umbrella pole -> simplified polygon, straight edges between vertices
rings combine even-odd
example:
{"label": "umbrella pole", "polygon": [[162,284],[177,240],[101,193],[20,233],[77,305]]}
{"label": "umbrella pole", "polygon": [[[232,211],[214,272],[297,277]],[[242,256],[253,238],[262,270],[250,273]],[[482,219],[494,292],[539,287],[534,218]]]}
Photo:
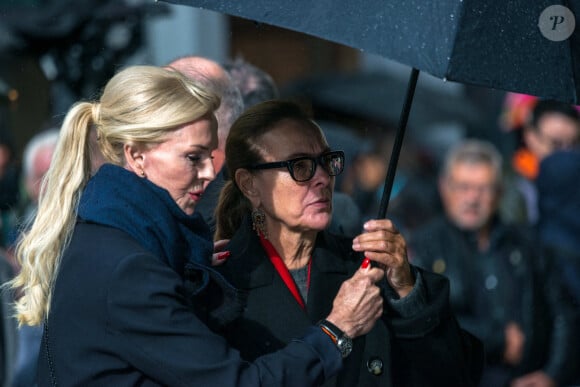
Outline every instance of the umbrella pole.
{"label": "umbrella pole", "polygon": [[419,74],[419,70],[413,67],[409,80],[405,99],[401,114],[389,163],[378,215],[378,219],[385,218],[388,207],[390,197],[395,176],[399,157],[410,111],[412,104]]}

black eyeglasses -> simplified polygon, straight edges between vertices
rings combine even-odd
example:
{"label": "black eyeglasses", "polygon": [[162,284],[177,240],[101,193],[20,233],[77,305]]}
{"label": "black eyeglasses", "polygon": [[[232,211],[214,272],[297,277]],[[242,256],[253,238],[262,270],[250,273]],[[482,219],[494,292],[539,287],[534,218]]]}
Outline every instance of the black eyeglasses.
{"label": "black eyeglasses", "polygon": [[331,176],[337,176],[344,170],[344,151],[330,151],[317,156],[305,156],[292,159],[291,160],[256,164],[246,167],[246,169],[273,169],[286,167],[294,180],[298,182],[304,182],[312,179],[316,171],[317,165],[319,165]]}

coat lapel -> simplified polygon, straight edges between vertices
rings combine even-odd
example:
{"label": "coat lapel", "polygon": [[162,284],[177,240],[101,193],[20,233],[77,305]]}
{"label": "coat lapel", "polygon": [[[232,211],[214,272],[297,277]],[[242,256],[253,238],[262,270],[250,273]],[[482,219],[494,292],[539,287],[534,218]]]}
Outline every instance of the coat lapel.
{"label": "coat lapel", "polygon": [[[311,324],[308,316],[294,298],[275,269],[261,245],[257,236],[252,230],[251,225],[245,224],[231,241],[227,248],[233,253],[221,270],[234,286],[247,292],[248,296],[244,319],[265,327],[264,332],[268,331],[278,340],[284,343],[301,336]],[[265,333],[261,337],[266,337]]]}
{"label": "coat lapel", "polygon": [[259,241],[257,235],[253,232],[249,224],[245,224],[231,241],[228,247],[232,252],[232,256],[220,271],[227,268],[226,276],[233,282],[234,286],[249,292],[253,298],[259,297],[262,302],[267,302],[261,309],[266,310],[265,305],[283,311],[287,317],[295,319],[305,328],[309,323],[315,323],[329,314],[332,308],[332,302],[342,283],[352,275],[358,266],[358,258],[345,259],[336,253],[342,251],[345,257],[351,255],[350,246],[339,244],[336,239],[327,237],[325,233],[319,234],[313,254],[311,269],[311,281],[308,296],[306,314],[301,308],[285,285],[268,258]]}
{"label": "coat lapel", "polygon": [[[353,254],[350,248],[350,240],[333,238],[324,233],[320,233],[313,252],[311,271],[311,281],[308,295],[306,312],[300,307],[270,262],[250,224],[245,224],[231,241],[227,248],[233,252],[227,263],[219,267],[226,277],[232,281],[233,285],[248,293],[247,302],[243,317],[234,324],[226,333],[229,341],[241,351],[243,357],[249,360],[284,347],[291,340],[302,336],[308,327],[325,317],[330,313],[334,299],[343,282],[352,276],[360,264],[361,256]],[[326,386],[346,386],[357,385],[360,365],[363,358],[366,337],[355,338],[353,351],[345,363],[343,373],[324,384]]]}
{"label": "coat lapel", "polygon": [[343,282],[349,278],[353,272],[353,268],[349,266],[348,262],[342,259],[331,250],[327,239],[322,232],[318,238],[313,254],[311,269],[311,282],[308,296],[307,307],[307,311],[310,321],[314,323],[327,316],[331,311],[334,298]]}

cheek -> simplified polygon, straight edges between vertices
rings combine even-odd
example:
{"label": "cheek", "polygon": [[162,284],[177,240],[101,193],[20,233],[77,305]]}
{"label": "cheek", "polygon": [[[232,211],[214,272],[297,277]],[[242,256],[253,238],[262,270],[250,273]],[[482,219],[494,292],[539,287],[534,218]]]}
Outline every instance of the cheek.
{"label": "cheek", "polygon": [[452,194],[445,189],[444,189],[440,191],[441,200],[446,208],[452,208],[457,205],[458,202],[459,204],[459,200],[455,199]]}
{"label": "cheek", "polygon": [[147,176],[151,181],[170,191],[176,191],[185,189],[189,187],[197,174],[193,171],[191,165],[187,166],[182,163],[174,161],[172,162],[168,162],[151,160],[150,168],[148,169]]}
{"label": "cheek", "polygon": [[270,190],[266,190],[266,198],[265,202],[270,202],[273,208],[274,212],[279,213],[294,214],[298,215],[302,212],[304,198],[307,192],[307,187],[298,186],[294,181],[288,181],[284,179],[280,179],[272,185]]}
{"label": "cheek", "polygon": [[483,206],[488,214],[489,213],[495,212],[499,205],[499,203],[497,200],[489,199],[491,200],[487,200],[483,201]]}

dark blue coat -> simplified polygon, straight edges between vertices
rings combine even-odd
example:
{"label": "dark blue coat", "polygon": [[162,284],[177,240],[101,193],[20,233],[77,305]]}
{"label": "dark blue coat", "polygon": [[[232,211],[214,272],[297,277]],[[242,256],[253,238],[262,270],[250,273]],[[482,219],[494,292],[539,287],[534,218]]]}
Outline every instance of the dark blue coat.
{"label": "dark blue coat", "polygon": [[48,329],[42,343],[39,362],[39,386],[52,386],[54,376],[59,386],[300,386],[315,385],[338,371],[341,356],[328,337],[317,328],[310,327],[303,339],[294,341],[282,351],[251,363],[242,361],[237,351],[230,348],[223,338],[213,333],[189,306],[183,279],[165,263],[144,249],[127,234],[116,229],[87,223],[78,223],[70,245],[64,254],[53,294],[47,325]]}
{"label": "dark blue coat", "polygon": [[[421,271],[422,295],[426,296],[425,305],[421,306],[408,305],[404,308],[393,308],[393,304],[404,300],[385,302],[385,313],[369,334],[354,340],[354,349],[345,361],[344,368],[335,379],[328,382],[324,386],[457,386],[466,387],[474,384],[472,380],[477,380],[483,363],[483,350],[479,341],[461,331],[450,311],[448,298],[449,292],[448,282],[444,277],[427,272]],[[306,310],[302,310],[270,262],[255,233],[247,222],[234,236],[227,248],[233,253],[226,263],[218,268],[235,286],[249,293],[243,314],[225,330],[225,334],[232,345],[239,349],[245,358],[253,359],[281,348],[294,337],[303,334],[311,324],[327,316],[342,282],[350,278],[360,265],[361,257],[351,251],[352,240],[332,235],[325,232],[319,234],[313,254],[311,269],[311,277]],[[383,364],[382,373],[375,375],[370,372],[367,365],[378,360]],[[411,316],[403,316],[398,312],[403,309],[414,309]],[[385,288],[385,298],[395,297],[392,290]]]}
{"label": "dark blue coat", "polygon": [[566,151],[557,151],[543,159],[540,165],[540,170],[536,183],[538,190],[539,220],[537,224],[538,233],[543,245],[547,250],[547,254],[554,260],[558,262],[558,267],[566,284],[572,295],[577,308],[580,308],[580,185],[577,180],[580,173],[580,149]]}

